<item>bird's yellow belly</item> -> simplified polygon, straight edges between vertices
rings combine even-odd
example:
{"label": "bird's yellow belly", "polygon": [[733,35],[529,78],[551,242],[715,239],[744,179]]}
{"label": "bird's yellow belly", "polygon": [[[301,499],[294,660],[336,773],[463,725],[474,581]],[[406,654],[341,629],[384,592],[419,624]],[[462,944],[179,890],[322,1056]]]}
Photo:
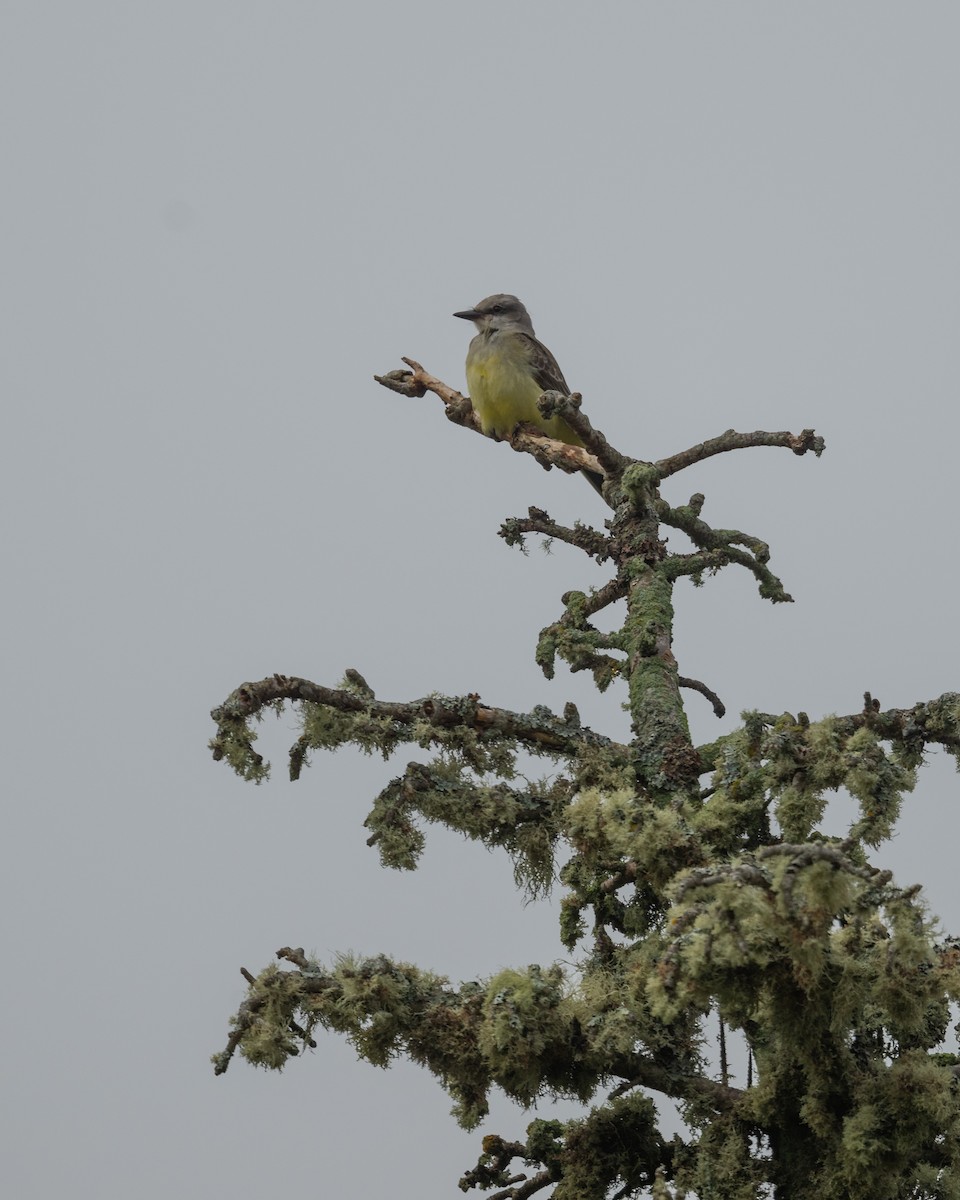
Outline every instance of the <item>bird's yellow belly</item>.
{"label": "bird's yellow belly", "polygon": [[537,402],[543,391],[530,374],[525,364],[514,363],[496,352],[496,348],[488,344],[472,348],[466,368],[467,383],[472,404],[479,417],[484,434],[507,439],[519,423],[524,422],[537,426],[550,436],[566,442],[572,441],[572,431],[558,418],[544,419],[537,408]]}

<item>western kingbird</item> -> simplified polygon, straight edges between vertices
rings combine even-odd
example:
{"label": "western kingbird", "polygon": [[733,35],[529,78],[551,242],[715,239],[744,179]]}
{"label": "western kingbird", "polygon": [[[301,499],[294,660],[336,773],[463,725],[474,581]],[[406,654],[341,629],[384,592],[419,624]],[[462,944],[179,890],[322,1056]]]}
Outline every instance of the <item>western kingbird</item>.
{"label": "western kingbird", "polygon": [[[470,343],[466,360],[466,378],[472,405],[478,416],[483,433],[500,439],[509,438],[518,423],[530,423],[552,438],[571,445],[582,446],[582,440],[561,417],[544,418],[536,405],[544,391],[557,391],[567,396],[570,390],[553,355],[536,337],[529,314],[521,301],[511,294],[495,294],[480,301],[474,308],[454,313],[456,317],[473,321],[478,331]],[[584,474],[599,493],[604,477],[585,470]]]}

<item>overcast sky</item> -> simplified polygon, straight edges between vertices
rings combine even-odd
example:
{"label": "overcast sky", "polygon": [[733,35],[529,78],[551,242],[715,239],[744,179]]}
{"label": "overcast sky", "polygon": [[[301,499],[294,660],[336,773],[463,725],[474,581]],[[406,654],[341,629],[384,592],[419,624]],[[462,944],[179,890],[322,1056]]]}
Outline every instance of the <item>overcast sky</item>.
{"label": "overcast sky", "polygon": [[[604,572],[571,549],[520,556],[495,536],[501,520],[536,503],[558,518],[602,522],[605,508],[586,485],[448,424],[437,399],[400,400],[371,381],[409,354],[459,388],[470,329],[450,314],[502,289],[519,294],[592,419],[625,454],[656,459],[725,430],[818,428],[828,442],[822,460],[766,449],[718,457],[668,481],[671,502],[705,491],[704,519],[764,536],[795,605],[769,606],[744,572],[677,589],[676,652],[682,669],[720,692],[731,715],[720,724],[697,695],[688,707],[698,741],[735,727],[739,710],[855,712],[866,688],[892,707],[958,690],[956,494],[960,365],[960,9],[955,3],[361,3],[5,2],[0,11],[4,601],[5,860],[3,865],[6,1193],[18,1200],[191,1196],[253,1200],[275,1192],[442,1200],[478,1156],[481,1133],[461,1134],[433,1078],[405,1065],[380,1073],[331,1034],[280,1077],[237,1063],[219,1080],[208,1064],[243,993],[240,965],[259,972],[284,943],[330,958],[338,950],[387,953],[462,979],[561,956],[552,906],[523,906],[505,860],[434,829],[418,874],[383,873],[361,827],[373,795],[402,768],[345,752],[319,759],[296,786],[286,782],[283,755],[296,733],[292,716],[263,727],[276,778],[257,790],[209,759],[210,709],[240,682],[280,670],[332,684],[354,666],[386,700],[468,691],[513,709],[576,700],[587,724],[623,737],[622,691],[598,698],[580,675],[544,681],[532,659],[538,629],[556,617],[564,590],[603,583]],[[935,757],[881,861],[905,884],[923,881],[932,907],[956,933],[957,779]],[[487,1129],[521,1137],[529,1116],[499,1101]]]}

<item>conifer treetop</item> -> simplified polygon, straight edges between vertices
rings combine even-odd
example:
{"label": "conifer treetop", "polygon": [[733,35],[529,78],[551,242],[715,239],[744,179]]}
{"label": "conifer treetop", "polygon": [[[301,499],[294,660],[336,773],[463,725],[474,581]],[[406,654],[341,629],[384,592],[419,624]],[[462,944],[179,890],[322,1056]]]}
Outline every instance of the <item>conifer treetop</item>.
{"label": "conifer treetop", "polygon": [[[248,989],[214,1069],[223,1074],[235,1055],[276,1070],[315,1046],[318,1027],[341,1033],[378,1066],[402,1054],[435,1074],[468,1129],[483,1121],[494,1085],[525,1109],[544,1096],[575,1098],[585,1114],[569,1122],[533,1120],[522,1137],[488,1134],[459,1186],[515,1200],[551,1189],[557,1200],[637,1196],[898,1198],[960,1196],[960,1090],[957,1058],[942,1047],[960,990],[960,944],[938,932],[916,884],[900,885],[869,856],[892,836],[929,747],[960,757],[960,694],[885,709],[868,693],[848,716],[746,712],[739,727],[702,746],[692,743],[682,696],[686,690],[723,716],[722,688],[681,673],[673,653],[673,588],[686,576],[697,584],[729,565],[750,571],[763,599],[790,601],[759,535],[707,525],[702,493],[676,508],[661,498],[661,481],[712,455],[766,446],[819,455],[825,446],[815,431],[725,433],[653,463],[625,456],[588,422],[577,395],[543,394],[541,412],[562,417],[584,445],[557,443],[532,428],[517,428],[508,444],[548,467],[600,474],[610,515],[602,528],[559,525],[538,507],[502,523],[500,536],[520,550],[531,533],[564,542],[591,557],[607,577],[594,590],[570,590],[536,642],[535,658],[549,679],[560,662],[591,675],[598,689],[625,687],[632,733],[625,744],[583,726],[575,706],[515,712],[504,697],[440,696],[384,701],[354,668],[334,687],[283,674],[241,685],[214,710],[213,754],[245,779],[261,782],[270,767],[255,750],[256,726],[267,711],[296,707],[302,729],[288,756],[291,779],[299,779],[316,751],[348,745],[389,758],[407,745],[420,753],[376,796],[365,825],[384,866],[413,870],[426,847],[425,823],[438,822],[510,855],[518,884],[534,897],[561,885],[560,942],[579,966],[530,965],[461,984],[387,957],[342,956],[329,967],[286,945],[259,975],[243,970]],[[407,358],[407,369],[375,378],[405,398],[436,394],[451,422],[479,433],[470,401]],[[687,1132],[667,1137],[656,1110],[657,1094],[678,1102]],[[829,828],[827,804],[838,791],[853,798],[855,813],[842,829]],[[734,1083],[725,1053],[728,1033],[745,1047],[750,1071]],[[622,600],[624,617],[611,633],[598,629],[596,615]],[[704,1047],[718,1020],[723,1039],[719,1065]],[[521,760],[547,759],[550,773],[531,781]],[[693,549],[668,550],[669,529],[683,532]]]}

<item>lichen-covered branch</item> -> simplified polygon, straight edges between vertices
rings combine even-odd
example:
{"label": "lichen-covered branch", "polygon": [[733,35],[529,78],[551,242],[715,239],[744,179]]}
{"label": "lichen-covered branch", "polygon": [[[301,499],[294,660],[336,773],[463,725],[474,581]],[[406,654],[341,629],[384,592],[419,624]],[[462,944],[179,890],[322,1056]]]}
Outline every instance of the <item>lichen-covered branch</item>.
{"label": "lichen-covered branch", "polygon": [[762,802],[763,810],[773,812],[786,840],[800,843],[815,835],[824,815],[830,793],[844,790],[857,802],[859,814],[845,835],[874,848],[892,835],[901,810],[904,795],[913,790],[926,747],[940,746],[960,762],[960,693],[946,693],[936,699],[904,709],[881,710],[868,693],[863,712],[842,716],[829,716],[813,723],[806,715],[745,713],[743,727],[697,750],[703,763],[716,763],[715,790],[708,807],[720,809],[733,790],[740,797],[751,796]]}
{"label": "lichen-covered branch", "polygon": [[698,517],[703,501],[702,495],[693,496],[690,505],[673,508],[661,501],[658,505],[658,514],[663,524],[683,530],[701,550],[700,554],[672,554],[663,569],[673,577],[692,576],[699,582],[704,572],[714,572],[731,563],[736,563],[753,573],[760,585],[759,591],[761,596],[774,602],[792,602],[792,597],[784,590],[782,581],[766,567],[769,556],[769,546],[761,540],[738,530],[712,528]]}
{"label": "lichen-covered branch", "polygon": [[[504,1187],[489,1200],[520,1200],[548,1186],[556,1185],[555,1197],[605,1197],[615,1184],[622,1184],[618,1194],[631,1195],[652,1184],[659,1170],[672,1167],[676,1145],[663,1139],[658,1130],[656,1110],[647,1096],[637,1095],[616,1097],[584,1119],[564,1123],[557,1120],[534,1120],[528,1127],[525,1142],[507,1142],[495,1134],[484,1138],[483,1152],[476,1166],[465,1173],[460,1182],[460,1189]],[[528,1167],[542,1165],[543,1169],[529,1176],[525,1174],[510,1175],[510,1165],[517,1158]]]}
{"label": "lichen-covered branch", "polygon": [[525,715],[483,704],[476,694],[453,698],[436,695],[412,701],[390,702],[377,700],[357,672],[348,672],[342,687],[332,688],[301,678],[278,674],[242,685],[210,713],[218,728],[210,744],[215,761],[226,760],[241,777],[259,782],[267,776],[270,767],[252,747],[257,734],[253,726],[266,711],[280,712],[289,701],[300,704],[304,731],[291,751],[291,774],[296,779],[310,750],[353,744],[367,753],[377,752],[386,758],[402,744],[426,746],[453,746],[480,770],[496,770],[502,748],[519,746],[531,753],[562,757],[575,755],[582,746],[615,746],[608,739],[539,707]]}
{"label": "lichen-covered branch", "polygon": [[903,762],[918,765],[922,759],[922,748],[928,745],[940,746],[960,762],[960,693],[948,692],[933,700],[918,703],[909,708],[881,711],[880,702],[865,692],[863,712],[848,717],[836,718],[842,731],[855,731],[865,727],[882,739],[897,743]]}
{"label": "lichen-covered branch", "polygon": [[579,987],[569,984],[559,966],[505,969],[486,981],[452,987],[445,978],[382,955],[369,958],[342,955],[331,970],[286,946],[276,956],[296,965],[291,971],[271,965],[251,980],[248,995],[234,1019],[229,1044],[213,1059],[218,1074],[225,1072],[236,1052],[255,1065],[278,1070],[300,1055],[319,1027],[344,1034],[366,1061],[382,1067],[401,1055],[431,1070],[455,1101],[457,1118],[468,1129],[486,1115],[488,1090],[495,1085],[523,1107],[546,1095],[587,1100],[608,1079],[652,1087],[678,1098],[691,1098],[722,1112],[741,1097],[737,1090],[720,1086],[701,1072],[699,1058],[685,1050],[679,1037],[666,1036],[654,1021],[627,1022],[617,1007],[640,981],[625,984],[626,992],[604,1004],[606,1018],[599,1021],[589,978]]}
{"label": "lichen-covered branch", "polygon": [[372,831],[367,845],[377,845],[383,865],[400,869],[414,869],[426,842],[417,818],[441,824],[487,846],[504,848],[513,860],[516,877],[532,897],[547,892],[555,880],[554,853],[561,832],[563,810],[576,790],[575,777],[557,773],[542,781],[525,780],[521,788],[502,782],[476,782],[458,756],[446,753],[429,763],[413,762],[381,791],[364,823]]}
{"label": "lichen-covered branch", "polygon": [[561,526],[554,522],[544,510],[531,506],[527,518],[510,518],[502,524],[499,533],[508,545],[525,549],[524,535],[531,532],[541,534],[551,540],[560,541],[580,549],[600,563],[611,557],[614,551],[609,537],[589,527],[578,523],[572,528]]}

